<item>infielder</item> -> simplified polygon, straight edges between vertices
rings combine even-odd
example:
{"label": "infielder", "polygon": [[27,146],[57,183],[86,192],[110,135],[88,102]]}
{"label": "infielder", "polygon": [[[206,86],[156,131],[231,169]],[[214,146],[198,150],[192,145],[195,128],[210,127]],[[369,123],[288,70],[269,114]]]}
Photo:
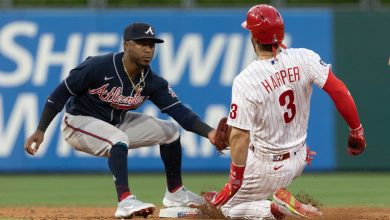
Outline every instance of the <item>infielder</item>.
{"label": "infielder", "polygon": [[44,138],[44,133],[52,120],[63,108],[66,103],[66,111],[62,120],[61,129],[66,142],[77,150],[96,156],[108,157],[108,164],[113,176],[118,198],[118,204],[115,217],[122,218],[137,215],[147,215],[153,213],[155,205],[137,200],[129,189],[127,161],[128,149],[131,149],[159,144],[161,157],[164,163],[167,181],[167,189],[162,203],[167,207],[178,206],[198,206],[204,202],[203,198],[188,190],[182,185],[181,170],[181,147],[179,129],[174,123],[143,114],[128,111],[135,110],[147,100],[151,100],[161,111],[171,116],[185,129],[208,138],[213,144],[215,136],[215,131],[188,108],[182,104],[166,80],[154,73],[149,65],[154,55],[155,49],[155,43],[164,43],[161,39],[155,38],[155,29],[147,23],[135,23],[128,26],[124,31],[123,39],[124,52],[100,56],[90,57],[71,71],[69,75],[51,94],[48,98],[37,129],[27,140],[25,144],[25,151],[34,156]]}
{"label": "infielder", "polygon": [[[353,99],[344,83],[333,74],[330,65],[324,63],[318,54],[308,49],[287,49],[282,43],[284,36],[284,25],[281,14],[272,6],[260,4],[253,7],[248,11],[246,20],[241,26],[250,31],[251,39],[257,58],[253,61],[234,79],[230,112],[227,123],[231,128],[229,139],[231,158],[230,176],[229,181],[219,193],[209,192],[205,194],[205,198],[213,205],[220,208],[226,217],[245,219],[282,218],[286,215],[291,215],[303,217],[314,217],[322,214],[319,210],[311,206],[299,202],[285,188],[299,175],[315,153],[308,150],[306,143],[311,94],[313,84],[324,90],[333,100],[339,112],[350,128],[347,152],[351,155],[362,154],[366,146],[363,131]],[[273,193],[274,202],[267,200],[268,196]],[[219,132],[220,126],[218,126],[217,137]]]}

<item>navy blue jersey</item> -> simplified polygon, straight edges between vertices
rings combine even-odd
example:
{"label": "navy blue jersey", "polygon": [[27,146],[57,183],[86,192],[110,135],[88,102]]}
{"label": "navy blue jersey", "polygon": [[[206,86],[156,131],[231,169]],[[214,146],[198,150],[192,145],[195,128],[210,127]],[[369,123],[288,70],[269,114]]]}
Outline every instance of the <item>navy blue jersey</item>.
{"label": "navy blue jersey", "polygon": [[69,93],[72,95],[66,105],[66,112],[75,115],[81,115],[94,117],[102,120],[114,125],[118,124],[124,116],[125,111],[136,109],[149,99],[163,112],[167,111],[177,104],[182,105],[166,80],[154,73],[149,66],[144,68],[144,83],[140,75],[132,79],[134,83],[139,85],[144,86],[139,92],[132,88],[132,84],[124,69],[122,61],[123,53],[117,53],[115,54],[109,54],[101,56],[90,57],[78,66],[70,71],[69,75],[63,82]]}
{"label": "navy blue jersey", "polygon": [[175,119],[185,130],[194,132],[204,137],[207,137],[212,128],[201,120],[197,114],[181,103],[171,88],[166,80],[154,73],[149,66],[145,67],[143,77],[142,74],[137,76],[131,81],[125,71],[122,61],[123,53],[118,53],[92,57],[87,59],[77,67],[71,70],[69,75],[49,96],[45,105],[38,127],[39,130],[45,131],[57,113],[61,111],[66,103],[66,112],[75,115],[80,115],[93,117],[114,125],[120,124],[124,116],[127,111],[136,109],[148,99],[152,101],[163,113],[166,113]]}

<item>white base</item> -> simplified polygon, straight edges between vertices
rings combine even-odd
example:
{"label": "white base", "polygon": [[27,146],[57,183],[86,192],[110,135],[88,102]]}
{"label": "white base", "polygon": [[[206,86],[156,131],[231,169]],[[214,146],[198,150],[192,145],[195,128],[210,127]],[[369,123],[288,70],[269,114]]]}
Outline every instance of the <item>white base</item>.
{"label": "white base", "polygon": [[159,217],[162,218],[179,218],[192,217],[196,217],[200,215],[200,214],[199,210],[195,208],[185,207],[169,207],[171,208],[166,208],[160,209]]}

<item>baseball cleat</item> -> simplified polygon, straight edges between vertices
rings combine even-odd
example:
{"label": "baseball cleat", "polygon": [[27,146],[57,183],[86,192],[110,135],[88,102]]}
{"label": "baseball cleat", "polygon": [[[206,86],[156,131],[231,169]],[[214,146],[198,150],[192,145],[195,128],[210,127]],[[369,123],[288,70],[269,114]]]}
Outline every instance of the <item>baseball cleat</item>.
{"label": "baseball cleat", "polygon": [[120,202],[118,204],[117,211],[116,209],[115,216],[117,218],[131,218],[134,216],[143,216],[146,218],[148,215],[153,214],[155,207],[154,205],[149,203],[145,203],[136,199],[135,195],[131,195],[126,198]]}
{"label": "baseball cleat", "polygon": [[183,186],[176,191],[177,192],[171,193],[167,190],[163,199],[163,205],[166,207],[174,207],[185,206],[195,208],[205,203],[204,199],[200,196],[188,190]]}
{"label": "baseball cleat", "polygon": [[143,209],[134,213],[133,215],[136,216],[141,216],[145,218],[149,217],[148,216],[148,215],[152,215],[154,211],[154,208],[153,207],[149,207],[151,208]]}
{"label": "baseball cleat", "polygon": [[300,202],[289,192],[284,188],[281,188],[274,192],[273,196],[275,203],[276,207],[280,210],[279,211],[286,215],[291,216],[297,217],[312,218],[318,217],[323,215],[323,214],[319,209],[315,207],[310,204],[305,204]]}

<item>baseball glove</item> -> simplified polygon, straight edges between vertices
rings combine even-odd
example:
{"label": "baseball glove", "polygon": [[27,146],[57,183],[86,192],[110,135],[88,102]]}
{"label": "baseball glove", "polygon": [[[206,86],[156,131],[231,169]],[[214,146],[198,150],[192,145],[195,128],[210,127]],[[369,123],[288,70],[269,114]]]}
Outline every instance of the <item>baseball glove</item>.
{"label": "baseball glove", "polygon": [[218,126],[216,130],[215,139],[215,144],[216,148],[219,153],[222,153],[222,151],[228,148],[228,141],[230,130],[229,124],[228,126],[227,123],[227,119],[228,118],[224,117],[222,118],[221,118],[218,124]]}

